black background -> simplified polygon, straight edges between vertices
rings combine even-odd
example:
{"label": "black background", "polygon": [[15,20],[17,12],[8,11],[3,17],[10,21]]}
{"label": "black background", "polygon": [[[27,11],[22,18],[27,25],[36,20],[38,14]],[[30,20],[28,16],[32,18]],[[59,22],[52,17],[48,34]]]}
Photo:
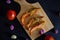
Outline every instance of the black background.
{"label": "black background", "polygon": [[[15,20],[11,21],[9,21],[6,17],[6,12],[11,9],[15,10],[17,12],[17,16],[20,10],[20,5],[17,3],[13,1],[15,0],[11,0],[12,3],[11,4],[7,4],[6,1],[7,0],[0,0],[0,40],[13,40],[9,37],[14,34],[17,35],[18,38],[15,40],[25,40],[27,38],[30,40],[31,40],[27,34],[22,27],[16,17]],[[58,16],[58,14],[60,11],[60,0],[27,0],[27,2],[32,3],[39,2],[48,16],[53,24],[56,30],[57,28],[59,31],[59,33],[58,34],[54,34],[54,33],[50,31],[38,38],[35,40],[44,40],[45,35],[52,35],[55,39],[56,40],[60,40],[60,16]],[[9,27],[12,23],[15,27],[15,28],[12,32]]]}

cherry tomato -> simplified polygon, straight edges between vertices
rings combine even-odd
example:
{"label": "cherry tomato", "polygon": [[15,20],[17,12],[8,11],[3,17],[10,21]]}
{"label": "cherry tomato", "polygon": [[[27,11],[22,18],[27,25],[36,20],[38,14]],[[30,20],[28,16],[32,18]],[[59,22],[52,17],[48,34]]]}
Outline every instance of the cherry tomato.
{"label": "cherry tomato", "polygon": [[54,40],[54,39],[51,35],[47,35],[45,38],[45,40]]}
{"label": "cherry tomato", "polygon": [[16,16],[16,12],[13,10],[8,10],[7,15],[7,19],[10,20],[14,20]]}

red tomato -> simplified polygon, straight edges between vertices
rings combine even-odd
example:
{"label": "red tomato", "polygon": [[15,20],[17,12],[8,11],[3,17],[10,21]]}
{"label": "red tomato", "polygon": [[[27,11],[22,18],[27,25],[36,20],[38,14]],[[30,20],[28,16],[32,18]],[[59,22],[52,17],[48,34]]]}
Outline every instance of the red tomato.
{"label": "red tomato", "polygon": [[45,37],[45,40],[54,40],[54,38],[52,36],[48,35]]}
{"label": "red tomato", "polygon": [[8,20],[14,20],[16,16],[16,12],[13,10],[8,10],[7,15]]}

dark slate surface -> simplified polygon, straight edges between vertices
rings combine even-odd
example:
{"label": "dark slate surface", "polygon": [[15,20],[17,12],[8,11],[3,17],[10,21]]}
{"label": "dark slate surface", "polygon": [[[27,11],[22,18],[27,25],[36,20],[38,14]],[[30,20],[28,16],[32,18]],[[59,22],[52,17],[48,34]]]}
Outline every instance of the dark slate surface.
{"label": "dark slate surface", "polygon": [[[7,0],[0,0],[0,40],[13,40],[9,37],[14,34],[15,34],[19,37],[15,40],[25,40],[27,38],[30,40],[31,40],[27,34],[19,23],[19,22],[16,17],[15,20],[11,21],[7,20],[6,15],[7,10],[12,9],[16,11],[17,12],[17,16],[20,10],[20,5],[12,0],[11,1],[13,2],[11,4],[7,4],[5,1]],[[30,0],[31,1],[27,0],[27,2],[32,3],[39,2],[43,8],[50,19],[53,24],[56,30],[57,28],[59,31],[59,33],[58,34],[54,34],[54,33],[50,31],[38,38],[35,40],[43,40],[45,35],[52,35],[55,39],[56,40],[60,40],[60,16],[58,16],[58,14],[60,10],[60,0],[32,0],[34,1]],[[12,23],[15,27],[15,28],[12,32],[9,28],[9,27]]]}

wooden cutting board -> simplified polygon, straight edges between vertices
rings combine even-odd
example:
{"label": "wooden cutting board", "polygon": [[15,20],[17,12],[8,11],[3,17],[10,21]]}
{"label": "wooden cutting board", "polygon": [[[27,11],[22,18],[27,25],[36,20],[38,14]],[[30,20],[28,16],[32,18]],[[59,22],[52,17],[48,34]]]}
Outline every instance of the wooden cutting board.
{"label": "wooden cutting board", "polygon": [[[44,18],[46,22],[46,23],[45,27],[41,27],[44,29],[44,33],[45,33],[52,29],[53,27],[54,29],[54,27],[50,20],[41,6],[38,2],[31,4],[27,2],[25,1],[27,0],[13,0],[16,2],[20,4],[21,8],[21,9],[18,15],[17,16],[18,21],[20,22],[20,18],[23,13],[27,11],[33,7],[40,8],[40,11],[44,17]],[[42,35],[38,34],[34,34],[34,37],[33,35],[31,36],[28,31],[27,31],[25,27],[23,27],[31,39],[34,40],[38,37]]]}

